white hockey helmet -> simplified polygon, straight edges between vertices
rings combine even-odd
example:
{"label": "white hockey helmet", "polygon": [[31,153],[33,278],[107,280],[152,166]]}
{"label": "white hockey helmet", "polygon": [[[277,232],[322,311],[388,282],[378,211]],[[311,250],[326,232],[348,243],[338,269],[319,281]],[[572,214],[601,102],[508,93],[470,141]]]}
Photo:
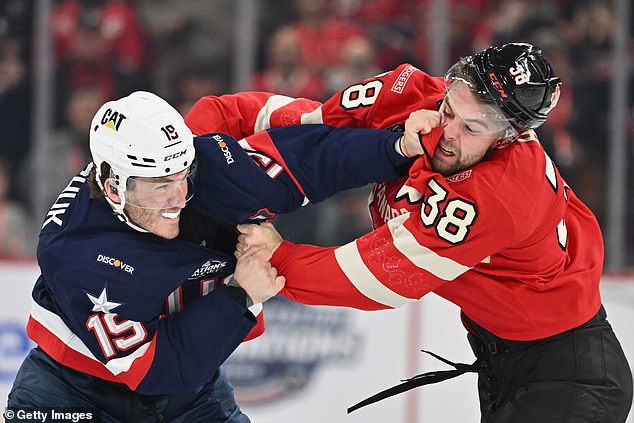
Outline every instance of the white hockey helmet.
{"label": "white hockey helmet", "polygon": [[115,181],[117,193],[121,200],[120,205],[105,197],[123,221],[129,221],[123,210],[125,203],[125,194],[129,177],[162,177],[178,173],[191,167],[195,157],[192,134],[181,115],[163,99],[149,92],[137,91],[123,98],[105,103],[97,112],[91,123],[90,136],[90,150],[96,169],[96,179],[99,186],[103,191],[101,168],[103,162],[109,163],[111,170],[109,176]]}

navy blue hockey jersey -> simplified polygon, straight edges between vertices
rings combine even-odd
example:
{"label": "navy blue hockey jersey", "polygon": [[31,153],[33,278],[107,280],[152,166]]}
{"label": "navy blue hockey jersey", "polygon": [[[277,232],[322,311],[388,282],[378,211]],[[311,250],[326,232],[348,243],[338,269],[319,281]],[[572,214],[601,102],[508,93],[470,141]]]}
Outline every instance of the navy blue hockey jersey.
{"label": "navy blue hockey jersey", "polygon": [[230,224],[290,212],[307,201],[319,201],[343,189],[395,178],[397,168],[407,162],[395,152],[394,143],[399,135],[386,131],[355,130],[312,125],[300,127],[280,128],[238,141],[227,135],[213,134],[195,138],[198,167],[194,180],[195,194],[181,216],[181,236],[170,241],[148,233],[139,233],[120,221],[103,199],[91,199],[86,181],[89,168],[71,180],[46,216],[40,235],[37,258],[42,272],[33,290],[33,305],[27,328],[28,335],[54,359],[67,366],[103,379],[124,384],[144,395],[187,392],[209,381],[217,369],[240,343],[255,324],[255,316],[231,297],[224,283],[229,279],[235,266],[233,251],[235,233],[208,219],[200,220],[196,216],[204,215]]}

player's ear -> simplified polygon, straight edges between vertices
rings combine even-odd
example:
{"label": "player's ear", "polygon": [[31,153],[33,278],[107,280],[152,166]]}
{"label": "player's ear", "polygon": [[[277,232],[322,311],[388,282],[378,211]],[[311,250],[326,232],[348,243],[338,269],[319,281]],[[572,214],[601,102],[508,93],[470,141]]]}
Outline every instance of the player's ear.
{"label": "player's ear", "polygon": [[118,204],[122,203],[121,202],[121,198],[119,197],[118,188],[114,179],[112,178],[107,178],[104,184],[104,188],[105,194],[110,200]]}

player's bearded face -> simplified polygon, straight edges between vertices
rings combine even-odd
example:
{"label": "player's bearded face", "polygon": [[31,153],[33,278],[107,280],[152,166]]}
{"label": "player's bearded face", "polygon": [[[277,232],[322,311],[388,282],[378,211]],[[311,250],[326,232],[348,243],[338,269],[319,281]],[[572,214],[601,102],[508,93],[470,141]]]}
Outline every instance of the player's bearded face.
{"label": "player's bearded face", "polygon": [[134,188],[126,192],[126,203],[125,210],[127,215],[133,223],[154,234],[167,239],[172,239],[178,236],[179,230],[180,211],[185,207],[188,192],[187,175],[187,170],[165,178],[138,178],[134,184]]}
{"label": "player's bearded face", "polygon": [[446,177],[469,168],[481,161],[487,153],[495,144],[501,131],[506,124],[498,121],[492,117],[494,112],[490,107],[478,101],[465,83],[455,82],[450,88],[440,108],[442,118],[443,134],[432,158],[432,168]]}

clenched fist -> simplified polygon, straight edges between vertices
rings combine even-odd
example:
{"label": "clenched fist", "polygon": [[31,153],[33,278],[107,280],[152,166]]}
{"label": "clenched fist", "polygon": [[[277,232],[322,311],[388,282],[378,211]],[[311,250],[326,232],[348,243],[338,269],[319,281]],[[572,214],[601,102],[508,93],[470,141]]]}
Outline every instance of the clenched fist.
{"label": "clenched fist", "polygon": [[255,224],[241,224],[237,226],[239,232],[238,241],[236,248],[235,257],[240,258],[248,249],[255,247],[264,247],[273,254],[277,249],[283,240],[271,222],[265,222],[259,225]]}
{"label": "clenched fist", "polygon": [[424,135],[430,133],[433,129],[442,125],[442,116],[440,112],[432,110],[421,109],[411,113],[405,123],[405,132],[403,138],[402,136],[400,147],[405,156],[412,157],[423,154],[425,154],[419,138],[419,134]]}
{"label": "clenched fist", "polygon": [[254,303],[260,303],[265,301],[277,294],[285,286],[285,277],[277,275],[277,270],[271,266],[270,259],[272,255],[271,251],[262,246],[249,249],[239,256],[233,278],[242,289],[244,289]]}

